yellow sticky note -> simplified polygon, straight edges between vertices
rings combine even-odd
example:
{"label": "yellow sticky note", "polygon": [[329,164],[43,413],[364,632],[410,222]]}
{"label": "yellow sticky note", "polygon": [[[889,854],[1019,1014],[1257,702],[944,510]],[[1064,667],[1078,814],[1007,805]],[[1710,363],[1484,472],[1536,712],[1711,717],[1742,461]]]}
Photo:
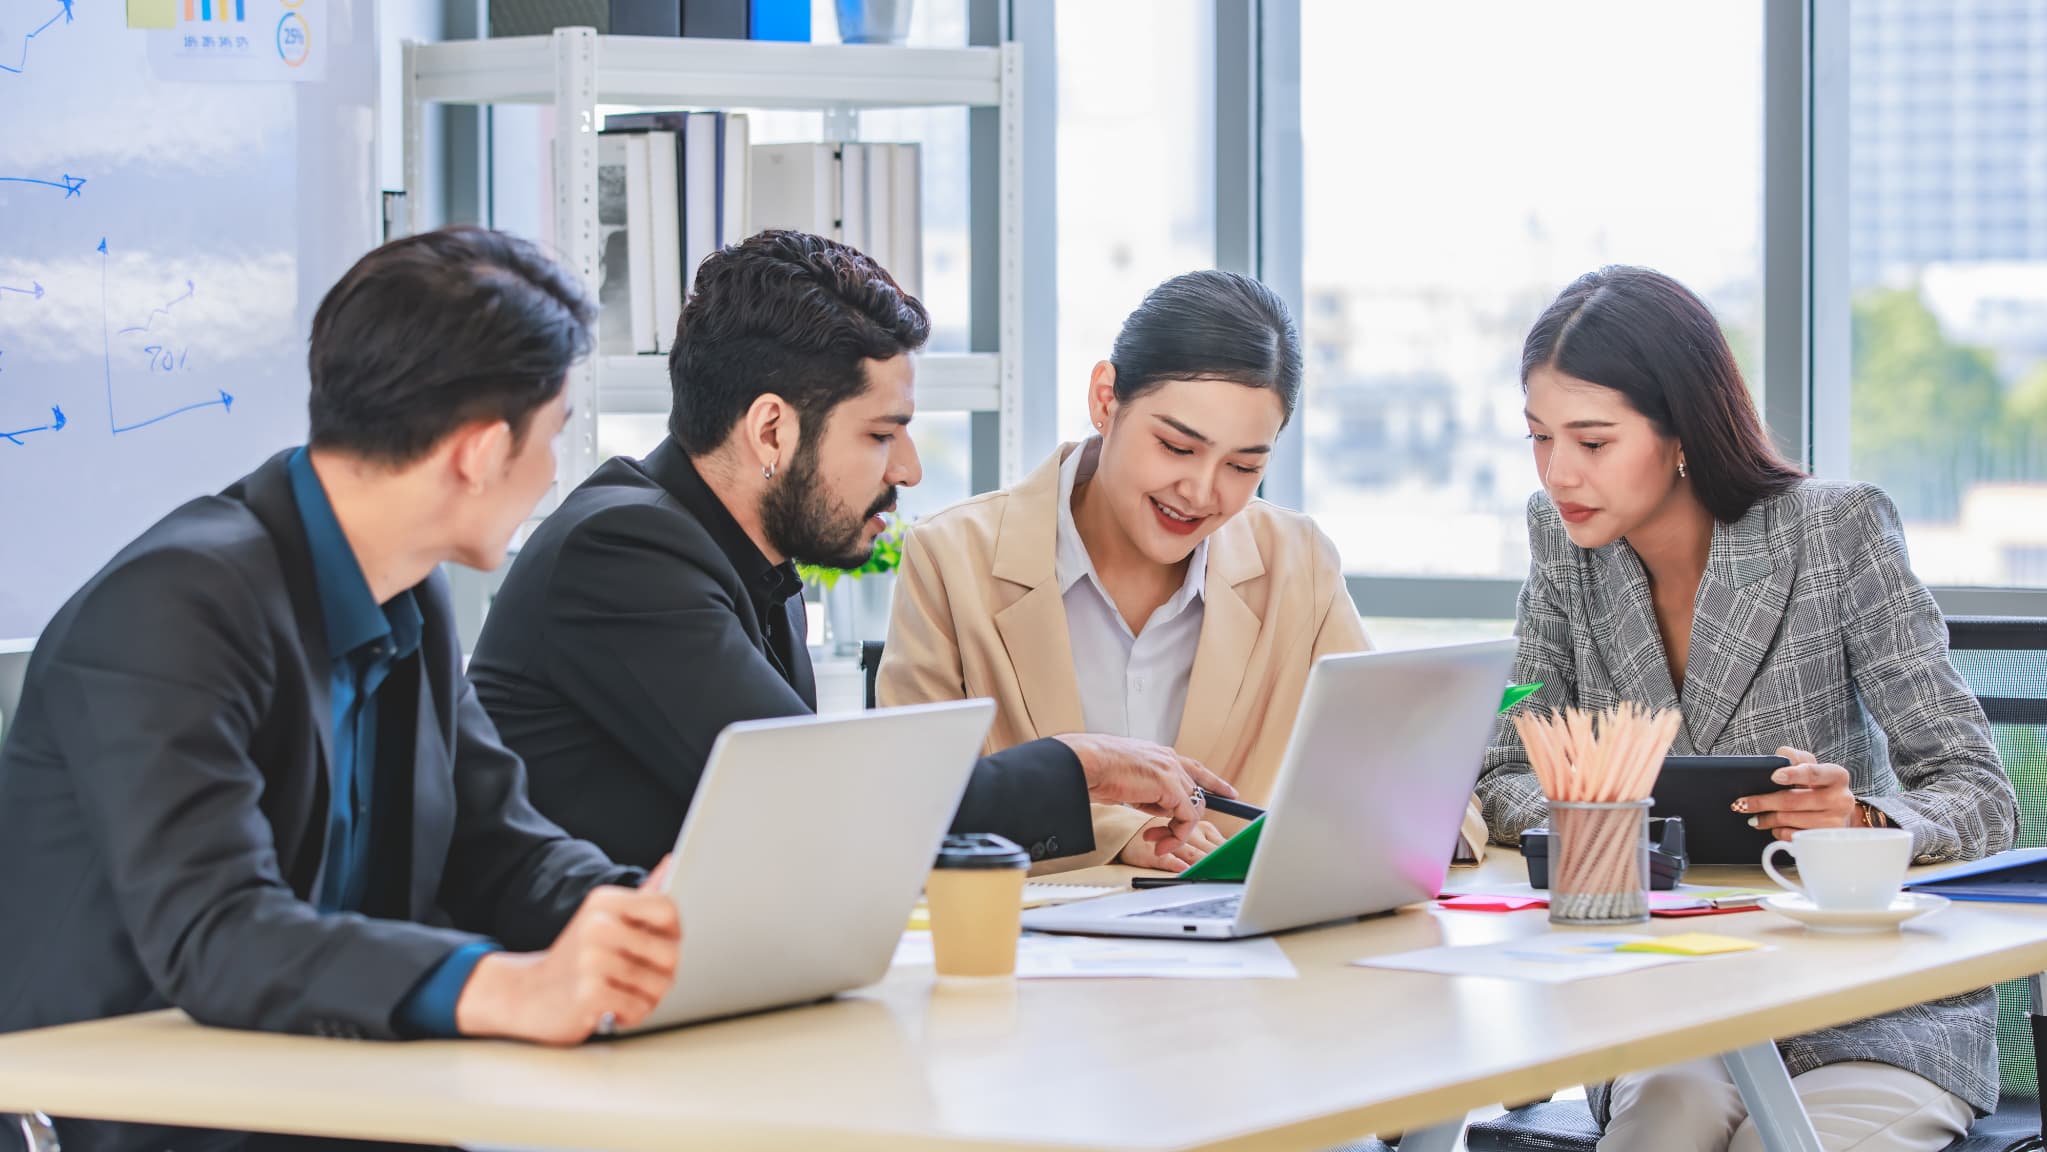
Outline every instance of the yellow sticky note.
{"label": "yellow sticky note", "polygon": [[177,0],[126,0],[126,25],[132,29],[174,29],[177,23],[178,7]]}
{"label": "yellow sticky note", "polygon": [[1749,940],[1727,936],[1702,933],[1685,933],[1623,944],[1614,949],[1618,952],[1652,953],[1688,956],[1704,956],[1757,949],[1762,946]]}
{"label": "yellow sticky note", "polygon": [[929,908],[927,904],[920,901],[913,909],[908,920],[907,929],[912,931],[929,930],[930,926]]}

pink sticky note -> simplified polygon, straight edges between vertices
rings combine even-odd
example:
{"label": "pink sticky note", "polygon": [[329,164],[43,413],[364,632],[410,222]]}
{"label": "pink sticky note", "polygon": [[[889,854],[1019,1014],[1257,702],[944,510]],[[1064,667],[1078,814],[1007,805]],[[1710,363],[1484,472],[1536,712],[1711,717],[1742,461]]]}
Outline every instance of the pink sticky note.
{"label": "pink sticky note", "polygon": [[1497,912],[1510,912],[1548,907],[1547,898],[1536,897],[1467,894],[1441,898],[1438,903],[1441,907],[1451,910]]}

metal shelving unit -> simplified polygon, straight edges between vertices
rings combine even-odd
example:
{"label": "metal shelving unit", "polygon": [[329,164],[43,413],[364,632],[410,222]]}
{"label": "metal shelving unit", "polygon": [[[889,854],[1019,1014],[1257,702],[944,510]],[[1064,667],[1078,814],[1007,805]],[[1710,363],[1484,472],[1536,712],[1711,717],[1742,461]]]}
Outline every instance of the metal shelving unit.
{"label": "metal shelving unit", "polygon": [[[1023,465],[1020,409],[1022,372],[1022,73],[1018,46],[946,48],[801,44],[598,35],[590,28],[563,28],[548,36],[405,44],[403,60],[405,231],[415,229],[419,188],[424,186],[423,124],[427,104],[551,104],[556,110],[554,214],[558,256],[597,292],[597,105],[602,104],[841,111],[943,106],[994,107],[1000,112],[1001,175],[999,252],[972,252],[973,260],[997,260],[1000,275],[998,352],[924,356],[919,367],[919,410],[999,413],[1002,483],[1019,478]],[[597,421],[603,413],[665,413],[670,405],[665,356],[593,356],[571,373],[568,386],[575,414],[565,436],[561,475],[547,509],[598,465]]]}

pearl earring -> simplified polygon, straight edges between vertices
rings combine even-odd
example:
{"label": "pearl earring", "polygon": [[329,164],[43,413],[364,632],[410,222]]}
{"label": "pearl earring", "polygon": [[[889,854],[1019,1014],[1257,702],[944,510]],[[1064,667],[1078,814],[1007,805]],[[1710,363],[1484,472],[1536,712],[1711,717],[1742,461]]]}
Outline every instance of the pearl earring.
{"label": "pearl earring", "polygon": [[1678,474],[1681,479],[1687,477],[1687,468],[1685,462],[1681,459],[1678,466]]}

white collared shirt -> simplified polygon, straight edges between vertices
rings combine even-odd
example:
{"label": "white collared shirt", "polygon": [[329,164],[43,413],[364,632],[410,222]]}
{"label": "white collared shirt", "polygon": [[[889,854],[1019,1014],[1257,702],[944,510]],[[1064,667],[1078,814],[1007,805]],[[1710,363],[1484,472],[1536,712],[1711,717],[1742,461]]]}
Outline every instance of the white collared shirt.
{"label": "white collared shirt", "polygon": [[1057,506],[1056,574],[1062,593],[1086,731],[1172,744],[1179,734],[1204,614],[1203,596],[1208,540],[1202,540],[1191,554],[1182,586],[1133,634],[1101,583],[1073,517],[1072,496],[1081,479],[1092,476],[1099,459],[1100,438],[1092,438],[1076,448],[1062,465]]}

